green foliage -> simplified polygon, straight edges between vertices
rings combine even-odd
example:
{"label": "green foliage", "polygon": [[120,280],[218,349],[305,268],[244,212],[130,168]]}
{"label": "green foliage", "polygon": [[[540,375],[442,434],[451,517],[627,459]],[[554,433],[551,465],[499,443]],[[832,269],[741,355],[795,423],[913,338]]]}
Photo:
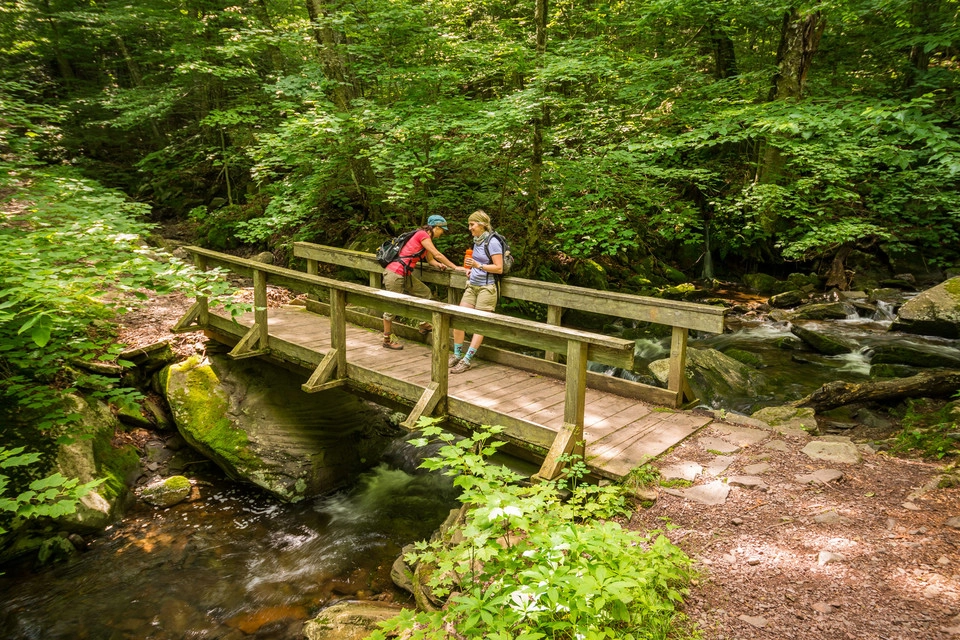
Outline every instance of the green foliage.
{"label": "green foliage", "polygon": [[[81,484],[75,479],[68,479],[58,473],[30,482],[28,489],[11,498],[6,496],[10,481],[7,475],[0,473],[0,511],[17,518],[49,517],[53,518],[74,513],[78,502],[82,497],[97,487],[103,480]],[[24,453],[24,447],[10,449],[0,446],[0,469],[31,466],[39,462],[41,456],[36,453]],[[0,527],[0,535],[7,531]]]}
{"label": "green foliage", "polygon": [[[382,624],[382,630],[412,638],[446,638],[451,631],[464,638],[585,638],[665,638],[676,631],[682,617],[678,612],[690,575],[689,559],[657,531],[640,534],[627,531],[614,522],[591,519],[583,503],[565,508],[560,494],[561,484],[550,482],[521,486],[517,474],[484,461],[499,445],[490,440],[503,429],[488,426],[463,441],[434,427],[426,427],[421,445],[432,437],[444,442],[435,456],[424,461],[422,467],[452,476],[466,508],[464,523],[450,541],[421,542],[407,560],[436,565],[429,583],[435,594],[450,598],[444,610],[430,613],[409,612]],[[575,460],[571,481],[575,482],[584,469]],[[385,638],[383,631],[371,637]]]}
{"label": "green foliage", "polygon": [[[960,441],[958,435],[960,424],[957,420],[957,403],[950,403],[934,411],[930,410],[924,400],[908,400],[901,420],[903,429],[897,436],[891,452],[904,455],[916,454],[926,458],[936,459],[953,458],[960,455]],[[960,392],[955,397],[960,398]]]}

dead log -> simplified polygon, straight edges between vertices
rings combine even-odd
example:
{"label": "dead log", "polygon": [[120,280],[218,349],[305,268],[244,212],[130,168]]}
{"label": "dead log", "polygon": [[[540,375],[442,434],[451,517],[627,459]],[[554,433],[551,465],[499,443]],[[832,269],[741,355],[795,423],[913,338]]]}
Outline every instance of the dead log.
{"label": "dead log", "polygon": [[960,371],[938,369],[923,372],[907,378],[865,382],[858,384],[840,381],[828,383],[813,393],[791,404],[797,407],[810,407],[819,412],[854,403],[892,400],[915,397],[948,397],[960,390]]}

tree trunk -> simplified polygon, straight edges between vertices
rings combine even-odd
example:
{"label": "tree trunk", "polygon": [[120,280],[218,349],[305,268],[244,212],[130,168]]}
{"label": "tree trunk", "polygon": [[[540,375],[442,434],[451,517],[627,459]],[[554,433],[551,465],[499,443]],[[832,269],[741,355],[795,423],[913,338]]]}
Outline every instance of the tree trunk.
{"label": "tree trunk", "polygon": [[711,27],[709,28],[711,43],[712,42],[715,65],[714,73],[716,78],[721,79],[726,79],[734,77],[738,75],[738,69],[733,41],[727,33],[722,29],[718,29]]}
{"label": "tree trunk", "polygon": [[[529,187],[531,205],[526,226],[527,235],[524,244],[524,254],[527,258],[526,262],[528,266],[535,262],[533,258],[540,247],[541,225],[541,205],[543,146],[543,130],[547,116],[547,107],[543,103],[539,113],[533,118],[533,129],[531,171]],[[538,70],[542,70],[547,38],[548,7],[547,0],[535,0],[536,48],[537,66]],[[541,78],[540,88],[545,91]]]}
{"label": "tree trunk", "polygon": [[848,290],[850,281],[845,268],[845,261],[854,248],[848,245],[843,245],[836,253],[827,274],[825,286],[828,288],[835,287],[843,291]]}
{"label": "tree trunk", "polygon": [[826,25],[826,21],[820,12],[801,14],[795,7],[784,14],[781,32],[781,38],[777,54],[777,62],[778,70],[774,78],[768,99],[772,100],[793,98],[798,99],[802,97],[808,71]]}
{"label": "tree trunk", "polygon": [[[321,0],[305,0],[310,21],[314,26],[314,36],[318,46],[325,75],[333,86],[331,98],[338,109],[345,113],[352,113],[352,101],[361,96],[359,84],[353,76],[343,51],[343,46],[348,43],[346,37],[329,26],[327,18],[332,12],[332,7]],[[351,153],[348,159],[352,178],[358,194],[364,214],[364,220],[379,220],[381,216],[381,209],[378,195],[379,189],[374,171],[368,159]]]}
{"label": "tree trunk", "polygon": [[797,407],[812,407],[817,413],[854,403],[893,400],[914,397],[948,397],[960,389],[960,371],[952,370],[931,370],[907,378],[869,382],[858,384],[837,381],[826,384],[816,391],[802,399],[791,404]]}

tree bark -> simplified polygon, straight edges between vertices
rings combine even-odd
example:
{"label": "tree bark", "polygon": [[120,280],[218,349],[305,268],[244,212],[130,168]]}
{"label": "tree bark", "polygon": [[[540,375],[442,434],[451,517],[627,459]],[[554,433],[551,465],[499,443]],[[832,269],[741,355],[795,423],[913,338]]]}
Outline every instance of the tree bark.
{"label": "tree bark", "polygon": [[717,79],[726,79],[734,77],[738,75],[738,69],[733,41],[727,33],[722,29],[711,27],[709,29],[711,42],[713,46],[713,50],[715,65],[714,74]]}
{"label": "tree bark", "polygon": [[798,9],[792,8],[784,15],[781,33],[781,38],[777,54],[777,64],[778,70],[774,78],[768,99],[772,100],[802,97],[808,71],[826,25],[826,20],[819,11],[801,15]]}
{"label": "tree bark", "polygon": [[931,370],[906,378],[868,382],[859,384],[838,381],[825,384],[818,390],[802,399],[791,404],[797,407],[812,407],[817,413],[854,403],[893,400],[915,397],[945,397],[950,396],[960,389],[960,371],[952,370]]}

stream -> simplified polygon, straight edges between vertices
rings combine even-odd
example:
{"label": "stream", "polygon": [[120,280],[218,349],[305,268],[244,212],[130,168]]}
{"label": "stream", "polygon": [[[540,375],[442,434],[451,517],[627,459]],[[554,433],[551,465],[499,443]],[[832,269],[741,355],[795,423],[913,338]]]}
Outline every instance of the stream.
{"label": "stream", "polygon": [[[406,543],[428,538],[457,503],[450,479],[438,474],[416,474],[383,464],[363,474],[352,488],[330,496],[293,505],[281,503],[262,491],[213,476],[201,482],[201,499],[160,510],[141,503],[72,562],[36,572],[29,564],[7,567],[0,579],[0,627],[4,639],[180,640],[186,638],[267,638],[276,639],[299,638],[303,622],[337,600],[378,598],[404,602],[407,595],[395,588],[390,578],[390,567]],[[413,456],[416,452],[407,445],[400,455]]]}

